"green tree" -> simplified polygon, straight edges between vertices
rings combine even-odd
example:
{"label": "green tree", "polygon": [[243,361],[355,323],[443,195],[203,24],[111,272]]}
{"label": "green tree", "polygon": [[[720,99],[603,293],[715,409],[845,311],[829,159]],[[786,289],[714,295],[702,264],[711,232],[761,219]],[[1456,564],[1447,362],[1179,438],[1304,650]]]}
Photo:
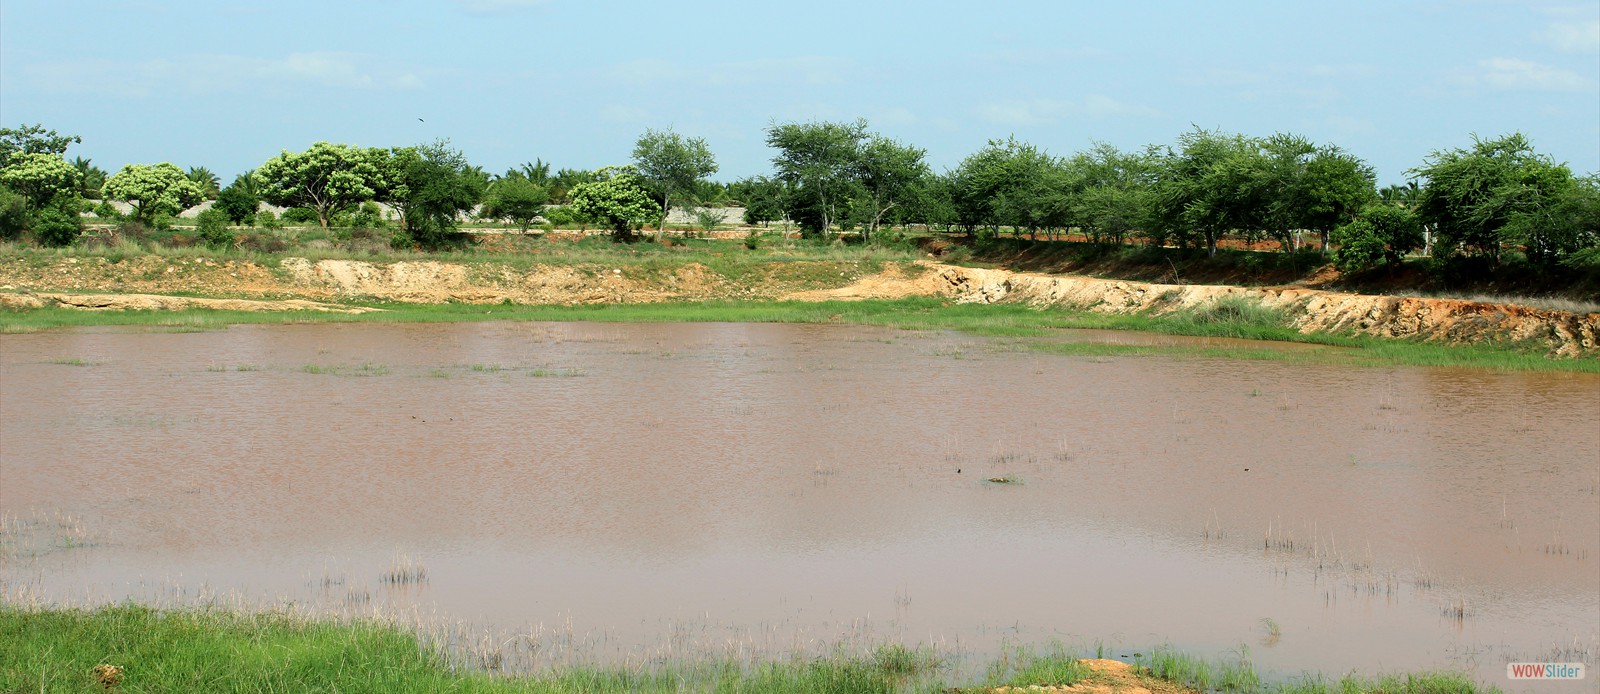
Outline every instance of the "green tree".
{"label": "green tree", "polygon": [[70,145],[76,143],[82,144],[79,136],[61,135],[53,130],[47,130],[40,124],[21,126],[15,129],[7,128],[0,128],[0,170],[8,167],[13,156],[20,154],[50,154],[62,156]]}
{"label": "green tree", "polygon": [[773,160],[777,178],[788,186],[791,192],[790,210],[807,234],[822,235],[847,212],[849,203],[859,190],[858,171],[861,143],[867,136],[865,119],[850,123],[823,122],[774,124],[767,128],[767,145],[779,151]]}
{"label": "green tree", "polygon": [[1331,234],[1332,241],[1339,246],[1333,253],[1334,264],[1344,272],[1354,272],[1384,264],[1392,268],[1399,265],[1407,254],[1423,246],[1424,240],[1421,222],[1412,211],[1396,206],[1385,204],[1373,204],[1363,209],[1354,220],[1335,228]]}
{"label": "green tree", "polygon": [[153,165],[131,164],[125,166],[108,180],[104,188],[105,194],[112,199],[128,202],[134,208],[134,219],[146,223],[159,215],[173,215],[201,201],[202,193],[199,186],[186,177],[185,173],[175,164],[165,162]]}
{"label": "green tree", "polygon": [[79,157],[75,157],[70,163],[79,173],[79,196],[90,199],[100,199],[101,189],[108,177],[107,172],[97,166],[93,165],[90,159]]}
{"label": "green tree", "polygon": [[1256,139],[1197,128],[1180,136],[1177,150],[1169,148],[1161,159],[1155,192],[1155,208],[1150,221],[1160,228],[1157,233],[1163,236],[1170,234],[1179,242],[1206,249],[1208,255],[1214,256],[1221,236],[1231,230],[1256,231],[1263,216],[1259,188],[1264,157]]}
{"label": "green tree", "polygon": [[593,181],[576,185],[571,189],[572,205],[578,213],[600,220],[611,229],[615,242],[630,242],[634,240],[633,228],[652,218],[658,210],[644,183],[630,167],[606,167],[594,172]]}
{"label": "green tree", "polygon": [[657,240],[661,238],[674,196],[692,195],[699,183],[718,170],[715,158],[704,140],[700,138],[684,138],[672,130],[658,131],[651,129],[639,137],[633,151],[633,158],[640,177],[652,187],[661,201],[662,220],[657,229]]}
{"label": "green tree", "polygon": [[0,184],[24,196],[31,210],[42,210],[58,199],[76,199],[81,178],[78,170],[56,153],[23,152],[12,155],[4,168],[0,168]]}
{"label": "green tree", "polygon": [[251,176],[248,172],[239,176],[229,185],[218,193],[213,209],[219,209],[233,224],[244,225],[253,221],[259,207],[260,200],[252,180]]}
{"label": "green tree", "polygon": [[1434,254],[1445,259],[1459,254],[1486,257],[1491,264],[1498,262],[1503,248],[1507,243],[1531,243],[1533,255],[1541,255],[1546,244],[1540,239],[1526,235],[1534,229],[1525,224],[1512,224],[1519,216],[1534,215],[1560,200],[1575,185],[1569,169],[1534,151],[1530,142],[1519,132],[1487,141],[1476,137],[1470,150],[1435,151],[1412,174],[1424,180],[1417,201],[1418,216],[1439,233]]}
{"label": "green tree", "polygon": [[493,218],[510,220],[518,225],[521,231],[525,233],[532,225],[534,220],[541,215],[550,198],[549,191],[521,175],[512,177],[499,179],[489,186],[481,215]]}
{"label": "green tree", "polygon": [[863,241],[869,241],[877,230],[885,214],[895,207],[910,203],[915,199],[918,185],[930,172],[924,161],[926,150],[899,143],[882,135],[872,135],[865,143],[858,156],[856,171],[869,217],[863,232]]}
{"label": "green tree", "polygon": [[1300,225],[1319,234],[1323,253],[1327,254],[1332,230],[1356,217],[1358,213],[1377,199],[1375,171],[1365,161],[1333,145],[1327,145],[1319,148],[1306,164],[1300,182],[1298,194],[1291,198],[1302,212],[1298,217]]}
{"label": "green tree", "polygon": [[220,191],[220,179],[215,173],[203,166],[191,167],[186,171],[186,176],[200,187],[204,196],[208,199],[214,199]]}
{"label": "green tree", "polygon": [[732,192],[745,206],[744,220],[746,224],[765,226],[772,222],[783,218],[786,193],[782,183],[774,179],[758,176],[736,182],[730,186]]}
{"label": "green tree", "polygon": [[293,153],[284,151],[256,169],[254,177],[261,187],[261,198],[272,204],[287,207],[303,207],[315,210],[320,226],[327,227],[334,212],[374,198],[380,190],[390,186],[379,166],[390,156],[382,149],[363,149],[347,145],[316,142],[305,152]]}
{"label": "green tree", "polygon": [[470,211],[482,200],[487,186],[486,175],[471,165],[463,153],[450,147],[448,140],[438,140],[431,144],[397,150],[392,160],[387,199],[400,214],[402,226],[412,240],[425,248],[436,248],[462,241],[456,230],[461,214]]}
{"label": "green tree", "polygon": [[1555,187],[1551,199],[1540,199],[1538,189],[1530,185],[1519,185],[1503,193],[1508,197],[1520,195],[1530,199],[1518,200],[1520,208],[1510,216],[1502,232],[1502,238],[1522,245],[1529,260],[1536,265],[1548,268],[1583,250],[1600,247],[1600,177],[1572,178],[1569,185]]}

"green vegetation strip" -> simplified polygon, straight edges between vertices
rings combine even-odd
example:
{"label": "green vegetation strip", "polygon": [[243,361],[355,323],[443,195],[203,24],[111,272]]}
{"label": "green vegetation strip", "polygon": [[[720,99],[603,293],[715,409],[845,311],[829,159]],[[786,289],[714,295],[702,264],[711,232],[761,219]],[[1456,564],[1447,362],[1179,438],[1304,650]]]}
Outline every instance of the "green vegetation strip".
{"label": "green vegetation strip", "polygon": [[[512,675],[458,667],[406,629],[375,621],[344,622],[274,613],[248,614],[203,609],[159,610],[129,604],[95,609],[39,609],[0,604],[0,691],[250,692],[287,691],[394,692],[667,692],[832,693],[985,691],[994,686],[1067,685],[1097,676],[1060,645],[1050,650],[1007,649],[975,688],[953,690],[939,678],[947,659],[932,651],[885,644],[863,654],[836,653],[820,657],[758,662],[717,659],[670,661],[643,667],[564,667],[536,674]],[[1210,691],[1310,694],[1380,691],[1395,694],[1495,692],[1459,674],[1445,673],[1331,680],[1310,676],[1283,683],[1265,683],[1248,662],[1217,664],[1167,651],[1158,651],[1140,675]]]}
{"label": "green vegetation strip", "polygon": [[[727,302],[575,305],[449,304],[367,304],[385,311],[358,315],[302,311],[246,312],[193,309],[177,311],[88,311],[60,308],[0,311],[0,332],[21,333],[76,326],[135,326],[178,331],[216,330],[234,324],[341,322],[456,322],[498,320],[534,321],[851,323],[914,330],[954,330],[981,336],[1016,338],[1016,348],[1076,356],[1148,356],[1272,360],[1335,365],[1464,367],[1504,371],[1548,371],[1600,373],[1600,358],[1548,358],[1539,345],[1453,345],[1371,337],[1299,332],[1282,324],[1282,316],[1259,308],[1219,304],[1163,315],[1113,315],[1053,308],[1039,309],[1019,304],[958,304],[931,298],[845,302]],[[1250,339],[1261,343],[1175,341],[1171,344],[1119,344],[1102,340],[1081,340],[1061,329],[1129,330],[1180,336]],[[1273,342],[1306,343],[1285,346]]]}

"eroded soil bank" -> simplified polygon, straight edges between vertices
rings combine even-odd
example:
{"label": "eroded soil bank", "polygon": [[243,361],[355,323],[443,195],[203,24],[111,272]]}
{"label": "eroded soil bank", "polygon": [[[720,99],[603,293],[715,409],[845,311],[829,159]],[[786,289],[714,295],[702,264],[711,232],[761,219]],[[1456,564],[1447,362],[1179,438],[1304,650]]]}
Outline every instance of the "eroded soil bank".
{"label": "eroded soil bank", "polygon": [[[275,267],[254,262],[145,256],[114,262],[106,258],[8,259],[0,265],[0,308],[59,306],[90,309],[211,307],[256,310],[341,310],[325,302],[381,301],[546,304],[634,303],[722,300],[828,300],[930,296],[975,303],[1018,302],[1101,312],[1162,314],[1205,306],[1225,297],[1237,297],[1280,312],[1301,332],[1350,333],[1456,343],[1507,342],[1539,345],[1559,357],[1600,354],[1600,313],[1584,313],[1452,299],[1353,294],[1295,286],[1265,287],[1153,283],[972,268],[931,262],[885,263],[805,261],[761,263],[730,273],[701,264],[531,265],[413,261],[382,263],[353,260],[285,258]],[[192,294],[273,302],[212,307],[203,300],[87,298],[81,293]]]}

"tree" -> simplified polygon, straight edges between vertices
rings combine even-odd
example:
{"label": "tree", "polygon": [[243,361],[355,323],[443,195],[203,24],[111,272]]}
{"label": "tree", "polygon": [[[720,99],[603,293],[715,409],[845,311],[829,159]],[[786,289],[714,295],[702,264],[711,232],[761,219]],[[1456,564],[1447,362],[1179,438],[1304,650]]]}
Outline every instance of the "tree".
{"label": "tree", "polygon": [[897,206],[911,202],[916,196],[916,186],[930,172],[923,160],[926,150],[902,144],[880,135],[872,135],[859,153],[856,173],[864,193],[863,199],[868,203],[869,222],[863,232],[863,241],[870,241],[885,213]]}
{"label": "tree", "polygon": [[189,168],[186,173],[187,177],[201,188],[203,195],[209,199],[214,199],[220,191],[220,179],[215,173],[203,166]]}
{"label": "tree", "polygon": [[1373,204],[1363,209],[1354,220],[1334,229],[1331,234],[1333,242],[1340,246],[1333,254],[1334,263],[1342,271],[1348,273],[1370,268],[1382,263],[1392,268],[1399,265],[1407,254],[1421,247],[1424,242],[1421,221],[1409,210],[1389,204]]}
{"label": "tree", "polygon": [[32,210],[41,210],[49,206],[57,199],[76,198],[81,179],[79,170],[55,153],[23,152],[13,154],[4,168],[0,168],[0,183],[23,196]]}
{"label": "tree", "polygon": [[42,124],[22,125],[16,129],[0,128],[0,170],[8,167],[13,156],[20,154],[51,154],[59,156],[63,155],[71,144],[82,142],[79,136],[59,135],[56,131],[43,129]]}
{"label": "tree", "polygon": [[634,239],[633,228],[651,218],[658,211],[644,183],[630,167],[606,167],[594,172],[593,181],[576,185],[571,191],[572,205],[578,213],[602,220],[612,231],[615,242],[630,242]]}
{"label": "tree", "polygon": [[1502,238],[1522,245],[1529,260],[1536,265],[1549,268],[1580,251],[1600,247],[1600,178],[1591,176],[1583,178],[1573,178],[1570,185],[1561,187],[1553,193],[1553,199],[1537,200],[1538,190],[1532,186],[1523,185],[1506,192],[1508,196],[1517,193],[1534,199],[1523,204],[1521,209],[1511,215],[1502,231]]}
{"label": "tree", "polygon": [[482,214],[487,217],[512,220],[525,233],[536,218],[540,216],[550,198],[548,190],[519,175],[497,180],[489,186]]}
{"label": "tree", "polygon": [[388,185],[378,164],[389,155],[383,150],[368,150],[347,145],[316,142],[305,152],[295,153],[284,151],[255,170],[255,178],[261,186],[261,198],[272,204],[287,207],[304,207],[314,210],[321,226],[327,227],[332,213],[373,198]]}
{"label": "tree", "polygon": [[99,199],[102,188],[108,176],[107,172],[97,166],[93,165],[90,159],[79,157],[75,157],[70,163],[79,172],[79,195],[84,198]]}
{"label": "tree", "polygon": [[1354,219],[1359,212],[1376,200],[1375,171],[1366,162],[1334,145],[1327,145],[1319,148],[1305,166],[1297,195],[1293,198],[1303,211],[1299,219],[1304,228],[1319,232],[1323,255],[1327,255],[1331,231],[1338,226]]}
{"label": "tree", "polygon": [[659,131],[651,129],[640,136],[633,151],[635,166],[641,178],[654,188],[661,200],[662,220],[657,229],[657,240],[661,237],[671,206],[671,200],[676,195],[692,194],[698,183],[718,170],[714,157],[702,138],[684,138],[671,130]]}
{"label": "tree", "polygon": [[158,215],[173,215],[199,202],[203,197],[200,187],[188,178],[177,165],[167,162],[153,165],[131,164],[125,166],[108,180],[104,189],[107,197],[127,202],[134,207],[134,219],[145,223]]}
{"label": "tree", "polygon": [[448,140],[439,140],[430,144],[396,150],[388,175],[387,200],[400,212],[402,226],[414,241],[426,248],[436,248],[461,240],[456,233],[457,221],[462,213],[469,211],[482,200],[487,183],[485,174],[471,165],[463,153],[450,147]]}
{"label": "tree", "polygon": [[222,212],[234,225],[243,225],[253,221],[259,207],[260,200],[249,172],[239,176],[229,185],[218,193],[214,207]]}
{"label": "tree", "polygon": [[1434,255],[1446,258],[1461,254],[1486,257],[1491,264],[1498,262],[1504,244],[1532,241],[1535,255],[1542,252],[1540,239],[1527,237],[1528,225],[1511,223],[1521,215],[1533,215],[1557,201],[1575,184],[1569,168],[1555,163],[1547,156],[1535,153],[1530,142],[1518,132],[1490,141],[1475,137],[1471,150],[1434,151],[1422,166],[1410,172],[1424,181],[1417,199],[1418,216],[1439,233]]}
{"label": "tree", "polygon": [[1205,248],[1209,256],[1214,256],[1220,236],[1233,229],[1253,230],[1262,217],[1257,187],[1264,158],[1257,142],[1251,138],[1197,128],[1179,137],[1179,150],[1168,149],[1161,158],[1155,193],[1155,206],[1151,219],[1161,237],[1172,234],[1179,242]]}
{"label": "tree", "polygon": [[824,235],[831,225],[843,217],[852,198],[859,189],[857,172],[862,139],[867,137],[865,119],[851,123],[832,123],[826,122],[774,124],[767,128],[767,144],[779,152],[773,159],[777,178],[789,186],[792,195],[790,208],[806,233]]}
{"label": "tree", "polygon": [[784,201],[787,195],[782,183],[776,180],[762,176],[739,180],[730,186],[730,190],[745,206],[744,220],[746,224],[766,226],[770,222],[784,218]]}

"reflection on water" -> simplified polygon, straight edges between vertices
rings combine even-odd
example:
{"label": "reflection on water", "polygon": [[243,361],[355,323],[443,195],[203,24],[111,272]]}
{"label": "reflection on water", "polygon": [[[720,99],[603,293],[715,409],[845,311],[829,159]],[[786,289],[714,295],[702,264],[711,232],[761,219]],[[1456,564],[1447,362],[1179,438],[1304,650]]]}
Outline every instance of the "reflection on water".
{"label": "reflection on water", "polygon": [[[254,596],[384,602],[510,631],[558,623],[588,635],[595,657],[642,652],[694,632],[708,642],[743,639],[778,649],[852,636],[940,643],[982,656],[1004,641],[1101,640],[1134,648],[1165,643],[1211,655],[1249,646],[1258,665],[1283,672],[1471,667],[1502,688],[1506,659],[1542,659],[1558,647],[1594,662],[1600,600],[1600,378],[1569,375],[1506,375],[1454,370],[1341,368],[1251,361],[1048,356],[1006,341],[848,326],[724,324],[482,324],[242,326],[206,334],[87,332],[0,336],[0,513],[80,522],[86,539],[7,557],[1,577],[55,599],[109,599],[167,591],[233,590]],[[423,582],[383,583],[398,553],[427,567]]]}

